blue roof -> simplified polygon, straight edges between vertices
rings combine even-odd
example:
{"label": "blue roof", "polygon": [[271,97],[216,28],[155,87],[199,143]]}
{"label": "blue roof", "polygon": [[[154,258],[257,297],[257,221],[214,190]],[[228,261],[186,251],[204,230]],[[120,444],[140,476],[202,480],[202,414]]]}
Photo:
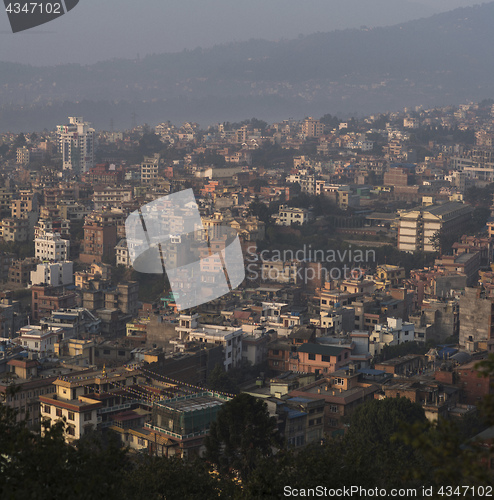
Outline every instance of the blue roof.
{"label": "blue roof", "polygon": [[288,400],[288,401],[292,402],[307,403],[314,401],[312,400],[314,399],[310,399],[301,397],[293,397]]}
{"label": "blue roof", "polygon": [[452,356],[458,352],[458,349],[449,347],[445,347],[439,351],[438,354],[439,359],[447,359]]}
{"label": "blue roof", "polygon": [[288,419],[291,419],[303,417],[307,415],[306,413],[296,410],[288,408],[286,408],[284,409],[287,414]]}

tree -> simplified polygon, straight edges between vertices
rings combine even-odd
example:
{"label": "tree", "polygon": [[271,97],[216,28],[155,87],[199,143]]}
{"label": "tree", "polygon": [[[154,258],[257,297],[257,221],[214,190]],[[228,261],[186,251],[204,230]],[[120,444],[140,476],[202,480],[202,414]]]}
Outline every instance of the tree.
{"label": "tree", "polygon": [[269,208],[262,202],[258,201],[258,197],[256,197],[256,200],[250,203],[249,207],[250,213],[254,216],[258,217],[259,220],[263,221],[267,225],[270,221],[270,215]]}
{"label": "tree", "polygon": [[139,141],[138,153],[141,157],[148,156],[158,153],[164,149],[164,145],[161,141],[158,135],[152,132],[147,132],[145,131]]}
{"label": "tree", "polygon": [[[17,412],[5,405],[0,404],[0,491],[4,499],[31,498],[35,497],[42,500],[70,498],[75,499],[97,498],[120,499],[124,490],[122,479],[129,464],[125,449],[121,449],[116,440],[107,435],[106,439],[95,432],[78,442],[76,447],[68,445],[64,442],[64,431],[65,423],[61,421],[50,428],[45,428],[43,435],[33,433],[27,428],[25,420],[16,422]],[[9,390],[9,396],[14,394]]]}
{"label": "tree", "polygon": [[238,393],[238,388],[234,381],[231,378],[225,371],[221,364],[217,363],[212,371],[210,372],[207,383],[209,388],[214,391],[222,392],[227,393]]}
{"label": "tree", "polygon": [[423,464],[420,457],[411,445],[404,442],[399,436],[403,429],[415,424],[427,422],[424,411],[420,405],[402,397],[368,401],[357,408],[351,418],[349,431],[345,437],[346,452],[345,457],[346,467],[353,467],[353,472],[359,479],[362,485],[385,487],[401,486],[407,477],[409,468]]}
{"label": "tree", "polygon": [[220,473],[231,475],[238,473],[243,482],[247,480],[250,474],[254,471],[259,460],[273,455],[273,447],[280,446],[280,439],[276,429],[276,419],[269,416],[266,404],[252,396],[242,393],[223,405],[217,416],[216,420],[211,424],[209,436],[205,439],[206,451],[206,459],[216,465]]}
{"label": "tree", "polygon": [[327,126],[329,130],[330,129],[333,129],[338,128],[340,121],[336,116],[332,116],[331,114],[326,114],[320,118],[320,122]]}
{"label": "tree", "polygon": [[128,476],[126,480],[126,486],[125,499],[134,500],[152,500],[156,499],[179,500],[190,498],[213,499],[232,499],[239,488],[235,483],[220,476],[211,473],[210,468],[206,463],[199,460],[192,460],[186,461],[179,458],[151,457],[142,456],[138,461],[135,468]]}
{"label": "tree", "polygon": [[249,182],[249,187],[254,187],[254,192],[259,194],[261,186],[262,187],[268,187],[269,185],[266,179],[256,178]]}

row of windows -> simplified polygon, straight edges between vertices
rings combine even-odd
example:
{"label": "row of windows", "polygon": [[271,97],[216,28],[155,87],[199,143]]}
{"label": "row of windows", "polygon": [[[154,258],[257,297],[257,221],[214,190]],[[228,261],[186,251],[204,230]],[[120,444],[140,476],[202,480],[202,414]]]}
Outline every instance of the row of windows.
{"label": "row of windows", "polygon": [[[331,362],[331,356],[327,355],[320,355],[309,353],[308,355],[308,359],[312,361],[315,361],[317,356],[320,356],[322,362]],[[348,357],[348,352],[345,352],[344,357],[346,360]],[[342,360],[342,355],[340,354],[337,359],[340,361]]]}
{"label": "row of windows", "polygon": [[23,392],[19,393],[13,396],[7,396],[7,401],[10,402],[15,401],[22,400],[26,398],[28,399],[34,397],[45,394],[45,392],[45,390],[47,395],[48,394],[52,391],[51,390],[47,388],[46,390],[45,389],[41,389],[27,392],[27,396],[25,392]]}

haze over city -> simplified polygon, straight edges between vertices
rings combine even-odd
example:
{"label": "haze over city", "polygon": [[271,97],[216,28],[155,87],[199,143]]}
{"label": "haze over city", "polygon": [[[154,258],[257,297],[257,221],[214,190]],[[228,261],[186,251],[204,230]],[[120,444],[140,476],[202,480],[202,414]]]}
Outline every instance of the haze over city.
{"label": "haze over city", "polygon": [[461,7],[482,3],[478,0],[432,0],[420,2],[413,0],[295,0],[252,0],[248,2],[233,2],[229,0],[197,0],[175,1],[147,0],[143,1],[125,0],[82,0],[72,12],[44,26],[16,35],[11,33],[6,15],[0,15],[0,61],[19,62],[36,65],[51,65],[63,63],[75,63],[86,64],[113,58],[132,58],[154,53],[174,52],[255,38],[270,40],[288,39],[303,35],[340,29],[390,25]]}

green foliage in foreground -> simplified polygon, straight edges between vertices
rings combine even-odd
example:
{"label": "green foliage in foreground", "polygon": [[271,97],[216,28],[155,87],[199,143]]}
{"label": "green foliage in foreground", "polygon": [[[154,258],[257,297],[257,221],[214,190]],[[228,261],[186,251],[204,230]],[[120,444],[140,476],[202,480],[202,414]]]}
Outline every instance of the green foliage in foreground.
{"label": "green foliage in foreground", "polygon": [[[0,404],[0,499],[88,499],[125,500],[146,499],[276,499],[282,497],[285,485],[297,488],[359,486],[365,488],[415,488],[420,492],[423,485],[435,486],[433,498],[442,498],[438,493],[439,486],[467,486],[492,485],[493,477],[482,462],[493,451],[478,446],[470,439],[485,427],[479,419],[470,417],[456,421],[441,421],[438,425],[428,422],[421,406],[403,398],[368,401],[356,409],[349,420],[349,427],[344,437],[314,443],[298,451],[288,450],[282,446],[275,420],[270,417],[264,402],[242,393],[223,406],[207,440],[207,460],[193,459],[187,461],[131,453],[119,447],[112,433],[87,435],[73,447],[64,444],[62,423],[41,436],[32,434],[23,423],[16,423],[16,412]],[[484,419],[490,425],[494,424],[494,404],[489,398],[484,405]],[[494,356],[481,365],[487,374],[494,372]],[[475,498],[470,493],[462,498]]]}

